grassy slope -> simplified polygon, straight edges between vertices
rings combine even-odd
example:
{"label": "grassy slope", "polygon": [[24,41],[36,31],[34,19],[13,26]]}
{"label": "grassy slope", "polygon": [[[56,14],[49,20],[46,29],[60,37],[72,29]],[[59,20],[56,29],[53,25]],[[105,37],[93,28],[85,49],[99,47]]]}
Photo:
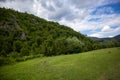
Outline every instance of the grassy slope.
{"label": "grassy slope", "polygon": [[0,68],[0,76],[1,80],[120,80],[120,48],[108,48],[110,49],[105,49],[88,52],[82,54],[64,55],[52,57],[37,58],[32,60],[30,60],[23,62],[18,63],[13,65],[9,65],[1,67]]}

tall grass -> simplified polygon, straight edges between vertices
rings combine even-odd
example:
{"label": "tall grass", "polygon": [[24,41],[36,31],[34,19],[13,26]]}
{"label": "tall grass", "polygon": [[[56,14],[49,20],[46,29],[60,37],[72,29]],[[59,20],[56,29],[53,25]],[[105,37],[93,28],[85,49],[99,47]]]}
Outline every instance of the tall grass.
{"label": "tall grass", "polygon": [[108,48],[110,49],[105,49],[92,51],[84,53],[78,54],[68,55],[64,55],[52,57],[37,58],[35,59],[22,62],[20,62],[16,64],[12,65],[8,65],[0,67],[0,80],[120,80],[120,48]]}

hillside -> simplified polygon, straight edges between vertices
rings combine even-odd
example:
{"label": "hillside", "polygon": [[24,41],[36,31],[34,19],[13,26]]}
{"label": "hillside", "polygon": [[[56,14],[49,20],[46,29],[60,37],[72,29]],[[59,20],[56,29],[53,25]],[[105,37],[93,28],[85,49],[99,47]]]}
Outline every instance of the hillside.
{"label": "hillside", "polygon": [[111,47],[116,47],[120,46],[120,35],[116,35],[116,36],[109,38],[102,38],[92,37],[88,37],[91,39],[100,43],[102,47],[102,48]]}
{"label": "hillside", "polygon": [[103,42],[109,40],[113,40],[120,41],[120,35],[116,35],[116,36],[109,38],[102,38],[92,37],[88,37],[91,39],[99,42]]}
{"label": "hillside", "polygon": [[118,36],[114,36],[113,38],[119,41],[120,41],[120,35],[116,35]]}
{"label": "hillside", "polygon": [[88,37],[95,41],[102,42],[106,41],[107,40],[111,40],[111,38],[104,38],[92,37]]}
{"label": "hillside", "polygon": [[120,80],[120,47],[118,48],[113,48],[97,50],[84,53],[78,54],[64,55],[52,57],[37,58],[32,60],[29,60],[24,62],[20,62],[13,65],[8,65],[0,67],[0,80]]}
{"label": "hillside", "polygon": [[[59,23],[47,21],[43,19],[28,13],[23,13],[16,11],[10,9],[0,8],[0,56],[1,64],[7,59],[2,59],[5,57],[15,58],[16,61],[20,61],[22,60],[21,57],[28,56],[29,56],[29,58],[40,56],[50,56],[64,54],[69,54],[76,53],[93,50],[94,48],[95,50],[98,44],[98,43],[88,38],[81,34],[66,26],[58,24]],[[8,63],[10,62],[6,62],[4,63]],[[12,61],[14,60],[9,59]],[[7,60],[9,60],[8,58]]]}

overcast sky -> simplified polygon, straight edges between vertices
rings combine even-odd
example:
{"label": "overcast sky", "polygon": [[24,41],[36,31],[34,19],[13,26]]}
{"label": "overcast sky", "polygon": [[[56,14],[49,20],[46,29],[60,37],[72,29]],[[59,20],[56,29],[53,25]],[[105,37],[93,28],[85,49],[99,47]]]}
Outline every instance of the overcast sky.
{"label": "overcast sky", "polygon": [[33,14],[42,18],[46,19],[50,21],[54,21],[59,23],[63,25],[69,26],[70,27],[76,31],[80,32],[81,33],[85,34],[89,36],[98,37],[111,37],[120,34],[120,0],[0,0],[0,7],[12,8],[19,11],[24,12],[32,13]]}

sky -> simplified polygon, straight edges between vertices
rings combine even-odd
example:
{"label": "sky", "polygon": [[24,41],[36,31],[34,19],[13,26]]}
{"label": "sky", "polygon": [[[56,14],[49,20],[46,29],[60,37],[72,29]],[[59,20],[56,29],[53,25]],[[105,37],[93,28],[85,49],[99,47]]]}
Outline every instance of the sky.
{"label": "sky", "polygon": [[36,15],[37,16],[45,19],[49,21],[52,21],[60,23],[61,25],[65,25],[73,29],[78,32],[79,32],[88,36],[95,37],[103,38],[104,37],[112,37],[116,35],[120,34],[120,0],[0,0],[0,7],[11,8],[21,12],[25,12]]}

